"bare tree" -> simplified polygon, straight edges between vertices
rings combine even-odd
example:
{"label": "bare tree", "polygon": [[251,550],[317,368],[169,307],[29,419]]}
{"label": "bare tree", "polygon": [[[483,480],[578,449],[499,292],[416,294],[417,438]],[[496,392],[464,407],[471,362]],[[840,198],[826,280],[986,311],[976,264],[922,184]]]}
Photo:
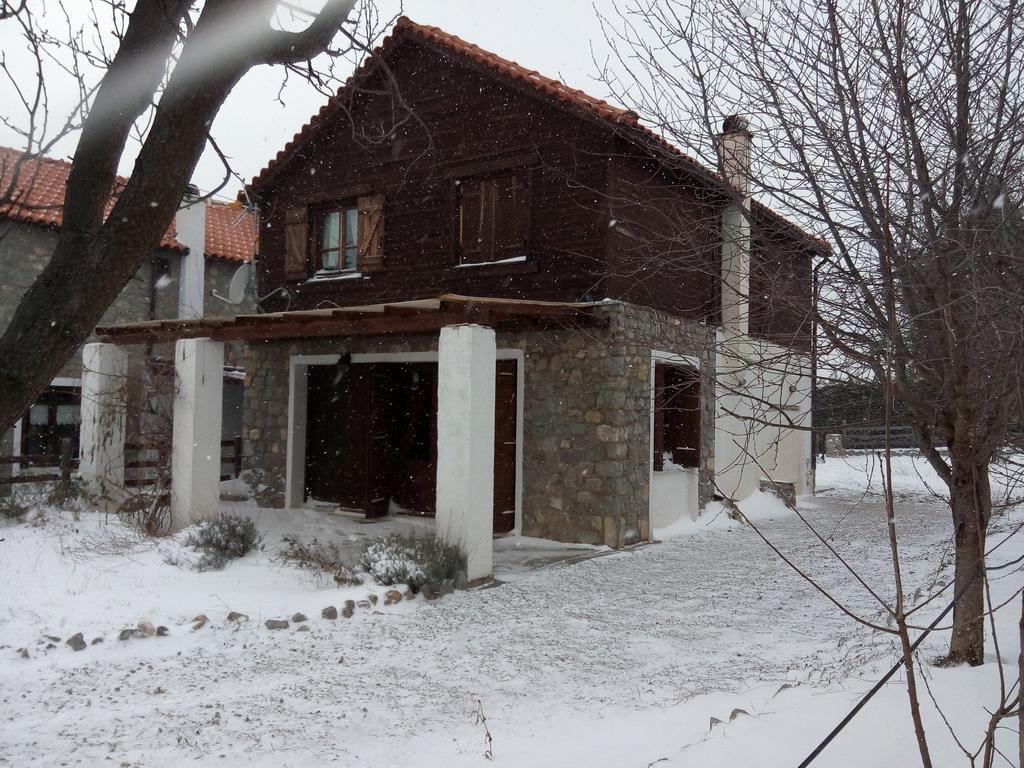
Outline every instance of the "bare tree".
{"label": "bare tree", "polygon": [[1019,415],[1021,373],[1024,369],[1024,257],[1021,240],[1022,170],[1024,166],[1024,92],[1022,88],[1024,13],[1016,0],[1001,3],[856,0],[757,4],[735,0],[625,0],[605,28],[620,74],[605,70],[605,78],[619,99],[647,115],[677,144],[719,168],[719,158],[703,137],[715,134],[723,114],[746,113],[756,132],[755,195],[826,237],[831,253],[816,266],[820,290],[815,315],[825,356],[874,383],[907,414],[918,445],[947,488],[956,542],[954,627],[947,661],[982,664],[984,646],[985,538],[993,504],[988,476]]}
{"label": "bare tree", "polygon": [[[52,259],[22,299],[0,342],[0,426],[11,426],[87,338],[108,306],[158,245],[173,218],[201,154],[212,140],[209,128],[230,91],[249,70],[260,65],[278,65],[327,91],[332,83],[334,63],[350,52],[363,53],[373,35],[355,31],[373,16],[371,4],[347,0],[328,0],[317,13],[277,0],[152,0],[91,2],[86,23],[76,23],[62,3],[64,29],[41,29],[33,2],[2,2],[0,23],[17,26],[36,64],[33,78],[9,69],[7,58],[0,59],[0,72],[15,90],[21,115],[4,114],[5,125],[23,135],[26,155],[2,175],[10,181],[0,191],[0,207],[19,204],[18,191],[32,184],[19,173],[65,134],[79,134],[67,185],[61,227]],[[79,86],[78,105],[63,117],[52,112],[46,72],[53,65]],[[127,143],[135,137],[142,145],[127,183],[116,184],[116,173]],[[314,66],[313,58],[327,53],[327,66]],[[333,45],[340,33],[344,45]],[[99,73],[95,84],[88,73]]]}

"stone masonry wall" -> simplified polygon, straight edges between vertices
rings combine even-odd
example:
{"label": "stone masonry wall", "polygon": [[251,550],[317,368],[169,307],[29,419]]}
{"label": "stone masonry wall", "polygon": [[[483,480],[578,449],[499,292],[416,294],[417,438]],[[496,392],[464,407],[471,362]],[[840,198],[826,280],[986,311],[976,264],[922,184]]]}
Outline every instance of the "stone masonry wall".
{"label": "stone masonry wall", "polygon": [[[57,233],[42,226],[6,221],[0,223],[0,293],[0,332],[7,327],[21,298],[47,264],[56,245]],[[104,314],[99,326],[150,320],[151,261],[147,259]],[[207,259],[205,277],[207,315],[230,316],[256,312],[252,299],[236,308],[208,294],[212,290],[223,296],[227,295],[229,282],[240,263],[219,259]],[[164,250],[161,254],[167,260],[169,268],[167,284],[155,293],[154,317],[164,319],[174,318],[177,314],[179,254]],[[60,371],[60,377],[79,378],[81,373],[81,355],[79,351]],[[241,365],[242,345],[231,344],[226,350],[226,365]]]}
{"label": "stone masonry wall", "polygon": [[[0,332],[7,327],[21,298],[47,264],[56,245],[57,236],[55,232],[39,226],[12,222],[2,222],[3,236],[0,240],[0,275],[4,276],[0,284]],[[139,274],[132,278],[113,305],[104,313],[103,324],[133,321],[142,321],[149,318],[149,263],[140,268]],[[59,377],[79,378],[81,374],[81,355],[79,351],[62,369]]]}
{"label": "stone masonry wall", "polygon": [[[713,330],[647,309],[627,304],[609,304],[600,309],[610,319],[607,329],[583,329],[497,334],[498,349],[516,348],[524,351],[523,534],[563,540],[619,546],[650,537],[648,493],[650,478],[651,350],[690,355],[701,359],[702,387],[701,458],[699,473],[699,504],[711,499],[714,447],[714,387]],[[264,505],[283,507],[288,425],[289,360],[292,355],[305,354],[436,351],[438,338],[434,335],[397,338],[322,339],[251,344],[247,350],[244,419],[244,466]]]}

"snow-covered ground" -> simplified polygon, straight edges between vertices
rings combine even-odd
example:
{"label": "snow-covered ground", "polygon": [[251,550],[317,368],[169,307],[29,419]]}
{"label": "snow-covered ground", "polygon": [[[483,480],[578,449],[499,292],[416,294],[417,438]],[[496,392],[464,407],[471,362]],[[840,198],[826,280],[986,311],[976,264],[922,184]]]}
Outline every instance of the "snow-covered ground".
{"label": "snow-covered ground", "polygon": [[[675,528],[662,543],[533,570],[519,569],[513,581],[491,588],[361,610],[351,619],[321,620],[319,608],[365,597],[372,587],[345,587],[273,562],[273,547],[290,530],[330,537],[331,518],[253,510],[269,546],[217,572],[198,574],[166,563],[181,546],[139,541],[89,515],[50,514],[43,525],[0,525],[0,740],[0,765],[231,766],[475,766],[487,764],[485,734],[489,729],[494,762],[511,766],[796,766],[899,655],[891,639],[854,623],[790,570],[751,530],[712,512],[698,524]],[[891,594],[884,520],[861,459],[826,462],[818,475],[823,494],[802,504],[803,513],[874,587]],[[926,490],[913,457],[899,457],[900,531],[907,592],[926,591],[949,572],[948,513]],[[822,755],[815,766],[902,766],[917,761],[904,690],[898,676]],[[882,612],[793,514],[761,497],[744,507],[762,533],[853,611],[875,620]],[[925,669],[933,693],[965,744],[977,741],[998,693],[998,667],[993,653],[982,669]],[[937,767],[967,764],[926,695],[925,720]],[[1015,682],[1020,597],[997,615],[1006,678]],[[170,627],[169,636],[118,642],[117,632],[143,619]],[[1024,582],[1018,566],[999,571],[991,584],[996,602],[1009,598]],[[298,612],[308,614],[310,631],[266,630],[261,622]],[[1016,509],[994,522],[991,544],[1009,535],[1024,519]],[[999,564],[1024,555],[1024,542],[1013,536],[991,558]],[[75,653],[62,642],[76,631],[105,641]],[[939,656],[948,640],[942,632],[925,642],[923,659]],[[1017,734],[1004,731],[1005,752],[1013,759]],[[232,609],[250,616],[239,626],[224,620]],[[188,620],[204,612],[209,625],[194,631]],[[49,651],[43,634],[62,638]],[[941,608],[939,604],[924,611],[923,624]],[[543,555],[542,543],[518,542]]]}

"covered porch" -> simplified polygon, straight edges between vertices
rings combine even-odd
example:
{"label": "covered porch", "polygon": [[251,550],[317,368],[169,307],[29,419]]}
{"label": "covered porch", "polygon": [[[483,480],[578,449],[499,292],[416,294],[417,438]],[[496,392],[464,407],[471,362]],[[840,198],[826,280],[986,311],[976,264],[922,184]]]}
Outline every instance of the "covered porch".
{"label": "covered porch", "polygon": [[[91,367],[83,377],[83,399],[93,407],[83,417],[83,478],[93,485],[110,488],[123,478],[123,418],[119,420],[116,379],[124,367],[125,345],[175,342],[176,376],[172,457],[171,517],[174,528],[219,515],[219,454],[223,343],[242,340],[250,345],[293,340],[326,342],[338,351],[288,354],[287,371],[288,402],[252,402],[282,412],[281,442],[268,445],[284,453],[284,506],[295,509],[326,504],[347,519],[397,519],[404,513],[433,520],[435,535],[463,547],[470,581],[493,575],[493,535],[522,529],[522,449],[524,368],[520,349],[498,349],[495,332],[606,326],[593,305],[491,299],[446,295],[437,299],[358,307],[191,320],[157,321],[96,329],[101,342],[90,346]],[[432,336],[436,337],[436,352],[349,353],[346,342],[363,337]],[[247,382],[247,398],[259,398],[260,383]]]}

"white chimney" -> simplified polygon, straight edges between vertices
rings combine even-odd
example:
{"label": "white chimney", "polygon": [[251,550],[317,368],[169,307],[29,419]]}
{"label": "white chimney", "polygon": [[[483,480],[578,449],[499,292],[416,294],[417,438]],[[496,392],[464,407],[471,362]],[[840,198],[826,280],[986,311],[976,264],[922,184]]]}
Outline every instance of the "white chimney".
{"label": "white chimney", "polygon": [[726,338],[747,336],[749,329],[749,281],[751,254],[750,210],[752,134],[746,119],[739,115],[732,115],[724,119],[722,133],[718,138],[720,156],[725,178],[731,186],[732,201],[728,203],[722,215],[722,273],[721,312],[722,328]]}
{"label": "white chimney", "polygon": [[204,313],[205,277],[205,246],[206,202],[199,199],[198,190],[191,185],[183,200],[183,207],[177,212],[176,219],[177,240],[188,248],[188,253],[183,255],[180,261],[178,315],[179,319],[191,319],[201,317]]}

